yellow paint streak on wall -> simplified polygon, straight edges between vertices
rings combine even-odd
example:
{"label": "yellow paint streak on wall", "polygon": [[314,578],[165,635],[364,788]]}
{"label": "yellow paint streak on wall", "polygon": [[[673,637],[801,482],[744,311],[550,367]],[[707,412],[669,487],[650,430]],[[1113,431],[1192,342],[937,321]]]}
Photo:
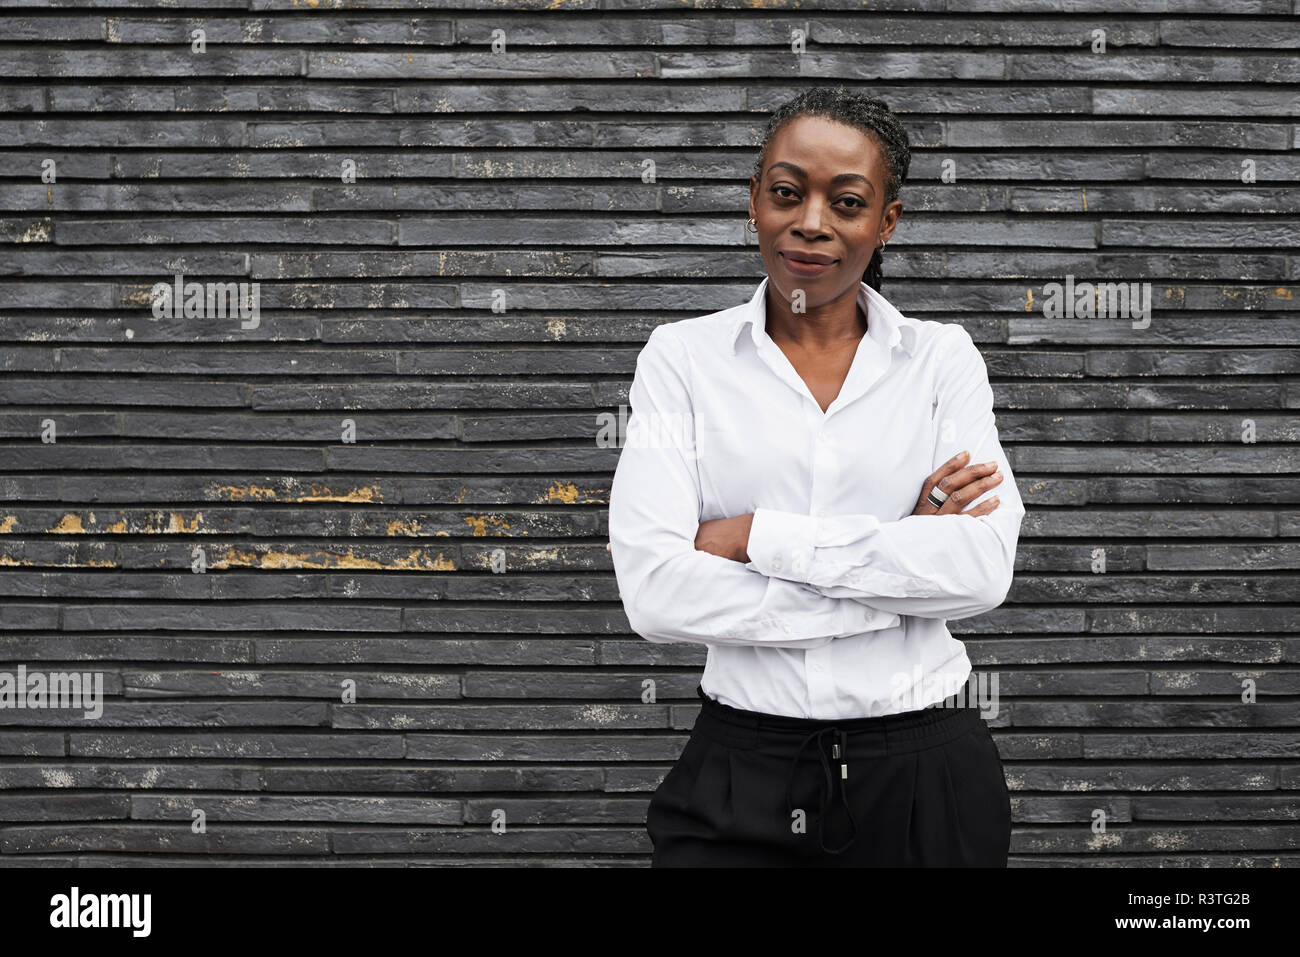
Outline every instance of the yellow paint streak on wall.
{"label": "yellow paint streak on wall", "polygon": [[214,491],[218,496],[226,500],[237,501],[264,499],[273,500],[277,497],[275,491],[271,488],[255,486],[228,486],[217,486]]}
{"label": "yellow paint streak on wall", "polygon": [[[487,516],[465,516],[464,520],[473,530],[473,537],[483,537],[487,535],[487,524],[492,524],[495,528],[508,530],[511,526],[505,521]],[[498,531],[495,535],[499,536],[503,533]]]}
{"label": "yellow paint streak on wall", "polygon": [[454,571],[455,563],[440,552],[433,558],[425,549],[415,549],[399,560],[389,563],[356,555],[351,549],[344,553],[316,552],[308,554],[297,554],[285,551],[271,550],[264,552],[243,551],[232,547],[221,555],[216,556],[210,566],[220,568],[242,566],[266,569],[349,569]]}
{"label": "yellow paint streak on wall", "polygon": [[150,289],[143,289],[126,294],[123,298],[124,305],[145,307],[152,305],[152,297]]}
{"label": "yellow paint streak on wall", "polygon": [[17,520],[16,516],[4,516],[0,521],[0,533],[9,533],[17,527]]}
{"label": "yellow paint streak on wall", "polygon": [[235,565],[253,566],[259,564],[259,558],[256,552],[242,552],[233,548],[228,550],[222,555],[214,554],[209,562],[209,567],[229,567]]}
{"label": "yellow paint streak on wall", "polygon": [[[136,527],[131,527],[125,519],[121,519],[100,529],[94,529],[96,518],[94,511],[87,514],[87,520],[94,531],[101,534],[143,534],[192,533],[200,530],[203,519],[202,512],[195,513],[194,518],[187,518],[179,513],[169,513],[164,517],[162,513],[150,513],[148,521]],[[68,513],[55,525],[47,531],[52,534],[89,534],[88,530],[84,527],[81,516],[74,513]]]}
{"label": "yellow paint streak on wall", "polygon": [[560,562],[558,548],[551,548],[549,549],[530,551],[523,554],[525,565],[531,567],[538,567],[547,565],[553,562]]}
{"label": "yellow paint streak on wall", "polygon": [[407,536],[416,536],[419,532],[421,526],[418,521],[405,521],[400,519],[386,523],[387,535],[392,536],[402,535]]}
{"label": "yellow paint streak on wall", "polygon": [[170,513],[168,525],[166,529],[167,533],[180,532],[190,533],[199,531],[203,517],[201,512],[197,512],[192,519],[188,520],[179,513]]}
{"label": "yellow paint streak on wall", "polygon": [[574,504],[580,492],[572,482],[562,486],[556,481],[548,490],[546,502],[559,501],[565,504]]}
{"label": "yellow paint streak on wall", "polygon": [[[81,517],[73,513],[68,513],[48,531],[52,533],[63,534],[84,534],[85,530],[82,524]],[[93,524],[94,518],[93,513],[90,513],[90,519]]]}
{"label": "yellow paint streak on wall", "polygon": [[313,494],[306,494],[298,496],[294,501],[304,501],[368,502],[383,501],[378,485],[367,486],[356,488],[344,493],[337,493],[324,486],[318,486],[312,485]]}
{"label": "yellow paint streak on wall", "polygon": [[[160,528],[161,514],[152,512],[149,522],[137,528],[130,528],[125,520],[121,519],[96,531],[103,534],[123,534],[192,533],[200,530],[203,517],[201,512],[195,514],[193,518],[187,518],[179,513],[172,513],[166,515],[166,525]],[[67,513],[52,527],[47,531],[52,534],[89,534],[81,517],[75,513]],[[96,525],[95,512],[89,512],[86,518],[92,528]]]}
{"label": "yellow paint streak on wall", "polygon": [[[283,501],[313,502],[318,501],[349,502],[366,502],[383,501],[378,485],[364,486],[344,492],[335,492],[328,487],[312,484],[309,493],[284,496]],[[281,500],[274,488],[253,485],[243,486],[226,485],[217,487],[212,491],[224,500],[235,501],[262,500]]]}

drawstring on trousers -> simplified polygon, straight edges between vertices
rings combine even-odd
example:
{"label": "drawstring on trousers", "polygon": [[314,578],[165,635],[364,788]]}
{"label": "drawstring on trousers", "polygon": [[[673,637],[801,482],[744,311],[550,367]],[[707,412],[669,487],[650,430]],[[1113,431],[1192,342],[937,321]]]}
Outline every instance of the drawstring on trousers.
{"label": "drawstring on trousers", "polygon": [[[792,787],[804,749],[811,740],[816,739],[818,753],[823,767],[825,788],[821,797],[818,815],[818,836],[822,852],[838,855],[851,846],[856,838],[856,824],[847,797],[847,732],[832,725],[811,732],[805,737],[796,752],[787,783],[786,793],[788,813],[793,814]],[[826,814],[835,790],[835,777],[838,777],[838,788],[841,800],[852,829],[850,838],[838,848],[827,848],[825,843],[824,826]],[[832,757],[838,759],[838,775],[834,775],[822,744],[823,735],[834,733],[839,739],[832,744]]]}

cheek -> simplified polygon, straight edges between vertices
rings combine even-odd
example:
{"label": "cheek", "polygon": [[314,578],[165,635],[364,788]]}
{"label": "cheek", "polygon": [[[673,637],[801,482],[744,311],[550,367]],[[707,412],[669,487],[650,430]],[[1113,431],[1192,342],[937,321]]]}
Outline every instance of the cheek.
{"label": "cheek", "polygon": [[852,263],[847,255],[844,262],[848,265],[860,264],[864,270],[871,259],[878,241],[877,231],[873,226],[864,226],[845,238],[845,247],[852,252]]}

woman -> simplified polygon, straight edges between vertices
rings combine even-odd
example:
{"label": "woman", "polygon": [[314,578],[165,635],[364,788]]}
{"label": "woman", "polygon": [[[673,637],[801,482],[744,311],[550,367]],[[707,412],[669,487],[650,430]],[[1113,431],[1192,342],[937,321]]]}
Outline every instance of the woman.
{"label": "woman", "polygon": [[646,817],[655,866],[1006,866],[1010,834],[1009,796],[993,737],[963,690],[972,670],[964,645],[948,632],[944,620],[973,616],[1000,606],[1010,586],[1023,506],[995,429],[991,389],[979,351],[961,325],[906,318],[881,295],[881,254],[904,208],[897,198],[910,158],[906,132],[883,101],[838,90],[811,90],[781,107],[771,119],[750,185],[749,212],[767,274],[748,304],[656,327],[640,354],[629,398],[632,412],[610,495],[610,546],[621,598],[633,630],[651,642],[694,642],[708,646],[707,662],[697,692],[703,704],[683,753],[652,797]]}

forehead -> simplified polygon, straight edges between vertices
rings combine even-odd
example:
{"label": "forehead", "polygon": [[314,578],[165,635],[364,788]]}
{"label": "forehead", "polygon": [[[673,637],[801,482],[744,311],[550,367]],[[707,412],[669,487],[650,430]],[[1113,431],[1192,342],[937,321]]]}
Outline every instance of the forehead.
{"label": "forehead", "polygon": [[772,163],[780,161],[791,162],[805,169],[811,179],[828,178],[839,173],[848,172],[860,173],[875,181],[882,181],[884,158],[876,138],[852,126],[821,116],[797,116],[777,131],[768,144],[764,173]]}

